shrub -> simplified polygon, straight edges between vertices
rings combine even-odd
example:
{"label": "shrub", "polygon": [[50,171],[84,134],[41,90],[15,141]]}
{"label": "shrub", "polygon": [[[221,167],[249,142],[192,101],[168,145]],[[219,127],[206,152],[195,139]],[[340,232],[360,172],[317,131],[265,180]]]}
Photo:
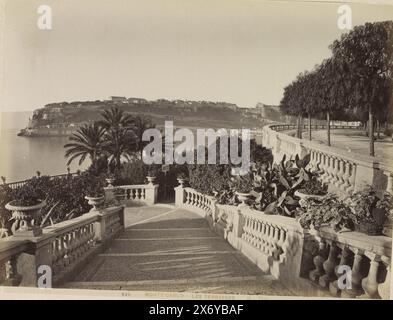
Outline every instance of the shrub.
{"label": "shrub", "polygon": [[388,216],[389,212],[387,209],[389,201],[386,195],[382,200],[377,197],[375,190],[369,186],[360,191],[355,192],[345,200],[352,213],[352,217],[355,223],[359,225],[364,224],[373,224],[378,226],[382,226],[386,220]]}
{"label": "shrub", "polygon": [[308,229],[312,226],[317,229],[324,225],[328,225],[335,229],[336,232],[344,229],[348,229],[352,230],[354,226],[352,219],[350,210],[343,201],[339,200],[335,195],[330,195],[321,200],[310,199],[302,200],[302,209],[299,209],[297,219],[302,227]]}
{"label": "shrub", "polygon": [[144,184],[145,180],[148,173],[149,167],[148,165],[144,164],[142,160],[136,160],[132,162],[123,163],[120,169],[117,173],[117,177],[114,185],[121,185],[140,184]]}
{"label": "shrub", "polygon": [[11,221],[10,223],[11,216],[11,212],[5,209],[5,205],[9,202],[13,200],[12,193],[12,189],[6,185],[0,185],[0,228],[2,228],[10,230],[12,223]]}

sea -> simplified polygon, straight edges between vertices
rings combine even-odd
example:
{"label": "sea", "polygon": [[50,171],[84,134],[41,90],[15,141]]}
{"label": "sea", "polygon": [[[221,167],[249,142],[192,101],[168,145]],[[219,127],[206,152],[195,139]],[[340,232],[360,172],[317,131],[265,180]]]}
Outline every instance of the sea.
{"label": "sea", "polygon": [[[68,143],[68,137],[27,137],[17,136],[19,131],[27,126],[29,118],[32,116],[32,112],[0,112],[0,175],[5,177],[7,183],[19,181],[28,179],[36,175],[38,170],[43,175],[54,175],[67,173],[67,160],[64,155],[65,153],[64,144]],[[80,167],[77,161],[70,165],[71,172],[86,169],[90,163],[87,159]]]}

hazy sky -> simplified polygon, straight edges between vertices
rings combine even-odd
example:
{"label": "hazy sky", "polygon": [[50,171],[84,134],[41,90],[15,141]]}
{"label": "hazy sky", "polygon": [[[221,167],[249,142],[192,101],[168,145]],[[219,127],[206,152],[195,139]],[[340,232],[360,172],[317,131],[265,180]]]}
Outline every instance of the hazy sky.
{"label": "hazy sky", "polygon": [[[0,107],[4,110],[31,110],[51,102],[106,99],[111,95],[133,97],[227,101],[252,108],[258,101],[271,104],[278,104],[285,86],[295,78],[298,73],[313,66],[331,54],[327,46],[343,32],[337,28],[337,9],[341,3],[319,3],[287,1],[235,0],[19,0],[0,0],[4,3],[0,26],[3,30],[0,57],[2,76],[0,96]],[[393,20],[393,6],[384,6],[351,4],[354,26],[369,21]],[[53,13],[53,30],[43,31],[37,28],[37,7],[43,4],[51,6]]]}

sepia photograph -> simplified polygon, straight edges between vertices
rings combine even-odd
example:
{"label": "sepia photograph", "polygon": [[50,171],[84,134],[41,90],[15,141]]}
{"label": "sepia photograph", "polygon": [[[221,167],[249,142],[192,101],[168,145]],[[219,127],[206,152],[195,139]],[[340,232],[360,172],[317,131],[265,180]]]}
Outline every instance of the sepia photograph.
{"label": "sepia photograph", "polygon": [[[267,299],[392,300],[393,294],[391,273],[393,206],[393,1],[165,0],[0,0],[0,300],[39,299],[87,299],[262,300]],[[194,310],[194,314],[241,314],[242,305],[231,306]],[[166,308],[157,304],[149,310],[149,314],[182,317],[191,310]]]}

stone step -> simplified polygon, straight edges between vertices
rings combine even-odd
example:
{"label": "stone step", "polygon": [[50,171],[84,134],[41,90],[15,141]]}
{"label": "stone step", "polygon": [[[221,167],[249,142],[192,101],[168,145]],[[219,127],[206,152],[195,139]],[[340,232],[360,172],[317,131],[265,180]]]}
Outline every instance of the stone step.
{"label": "stone step", "polygon": [[212,254],[167,254],[157,255],[135,254],[112,254],[104,253],[94,258],[84,270],[74,278],[74,281],[81,282],[112,281],[135,281],[158,280],[166,280],[196,278],[205,279],[223,277],[256,276],[264,274],[258,268],[238,253]]}
{"label": "stone step", "polygon": [[221,251],[235,252],[235,250],[219,238],[203,238],[191,239],[180,239],[172,238],[170,239],[137,241],[137,240],[126,241],[116,240],[112,242],[110,248],[105,252],[109,254],[114,253],[127,253],[132,254],[141,253],[149,255],[160,254],[169,254],[173,253],[180,254],[184,253],[185,254],[189,253],[193,254],[197,253],[199,254],[213,252],[223,252]]}
{"label": "stone step", "polygon": [[216,237],[218,236],[208,228],[185,228],[181,229],[175,228],[170,228],[162,229],[164,228],[156,229],[143,229],[128,229],[120,235],[119,234],[119,239],[158,239],[156,238],[165,239],[171,239],[182,238],[180,239],[189,238],[199,238],[203,237],[207,238]]}
{"label": "stone step", "polygon": [[261,276],[225,277],[211,278],[207,279],[195,278],[170,280],[148,281],[108,281],[86,282],[71,282],[67,283],[62,287],[73,289],[120,290],[152,292],[198,293],[223,294],[258,295],[294,296],[294,294],[287,289],[270,275],[265,275]]}

